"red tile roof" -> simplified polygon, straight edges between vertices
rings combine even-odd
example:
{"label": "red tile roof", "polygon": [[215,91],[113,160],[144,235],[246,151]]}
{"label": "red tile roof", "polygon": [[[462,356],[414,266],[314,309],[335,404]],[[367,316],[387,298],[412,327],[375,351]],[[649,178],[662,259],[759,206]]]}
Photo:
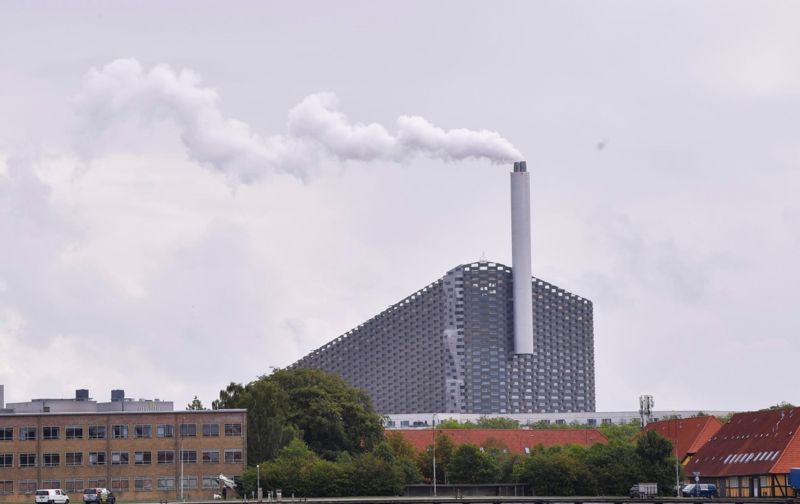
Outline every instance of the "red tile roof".
{"label": "red tile roof", "polygon": [[[442,433],[448,436],[456,446],[463,444],[483,445],[489,440],[493,439],[506,446],[511,453],[525,453],[525,448],[532,448],[540,444],[546,446],[575,444],[583,446],[590,446],[596,443],[608,444],[608,438],[596,429],[437,429],[437,434]],[[431,429],[397,429],[386,432],[398,432],[418,451],[423,451],[433,443],[433,433]]]}
{"label": "red tile roof", "polygon": [[649,423],[644,429],[654,431],[673,442],[677,449],[679,460],[683,461],[687,456],[696,453],[723,425],[720,420],[712,416],[705,416],[682,419],[672,419]]}
{"label": "red tile roof", "polygon": [[736,415],[726,424],[700,449],[686,468],[687,472],[699,471],[702,476],[732,476],[774,474],[787,474],[789,467],[800,467],[800,442],[796,433],[800,425],[800,408],[789,409],[742,413]]}

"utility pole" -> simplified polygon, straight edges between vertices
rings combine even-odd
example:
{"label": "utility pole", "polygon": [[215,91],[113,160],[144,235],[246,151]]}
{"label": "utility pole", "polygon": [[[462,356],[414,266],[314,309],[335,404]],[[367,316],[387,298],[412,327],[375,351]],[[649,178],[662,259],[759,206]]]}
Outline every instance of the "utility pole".
{"label": "utility pole", "polygon": [[433,417],[433,450],[432,454],[433,466],[433,494],[435,498],[437,495],[437,488],[436,465],[436,422],[437,416],[434,412]]}

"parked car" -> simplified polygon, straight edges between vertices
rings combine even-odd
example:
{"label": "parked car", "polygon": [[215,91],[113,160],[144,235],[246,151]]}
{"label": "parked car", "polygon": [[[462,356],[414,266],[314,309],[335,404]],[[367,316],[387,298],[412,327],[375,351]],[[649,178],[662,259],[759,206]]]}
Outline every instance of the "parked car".
{"label": "parked car", "polygon": [[35,491],[35,504],[69,504],[69,497],[62,489],[40,489]]}
{"label": "parked car", "polygon": [[684,497],[701,497],[712,498],[718,496],[717,487],[713,484],[688,484],[682,488],[681,492]]}
{"label": "parked car", "polygon": [[115,504],[116,499],[112,491],[106,488],[86,488],[83,492],[83,500],[85,504],[91,503],[104,504],[102,503]]}

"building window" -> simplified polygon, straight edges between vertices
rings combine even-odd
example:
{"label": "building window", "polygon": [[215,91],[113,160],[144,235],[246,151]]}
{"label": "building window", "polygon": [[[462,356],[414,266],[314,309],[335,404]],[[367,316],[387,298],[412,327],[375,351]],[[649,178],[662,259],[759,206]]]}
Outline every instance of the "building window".
{"label": "building window", "polygon": [[175,451],[157,451],[157,464],[175,464]]}
{"label": "building window", "polygon": [[36,453],[19,453],[19,467],[36,467]]}
{"label": "building window", "polygon": [[100,425],[90,425],[88,428],[88,439],[106,439],[106,426]]}
{"label": "building window", "polygon": [[135,482],[135,491],[152,491],[152,477],[136,477]]}
{"label": "building window", "polygon": [[65,479],[65,485],[64,490],[68,493],[82,493],[83,487],[83,479]]}
{"label": "building window", "polygon": [[158,490],[175,490],[175,477],[159,477],[157,482]]}
{"label": "building window", "polygon": [[203,464],[218,464],[220,459],[219,456],[219,450],[203,450]]}
{"label": "building window", "polygon": [[106,479],[104,478],[88,478],[87,481],[87,486],[90,488],[105,488],[106,486]]}
{"label": "building window", "polygon": [[198,480],[196,476],[185,476],[183,479],[183,486],[184,490],[190,490],[197,489],[198,487]]}
{"label": "building window", "polygon": [[0,441],[12,441],[13,439],[13,427],[3,427],[5,428],[0,428]]}
{"label": "building window", "polygon": [[152,425],[146,424],[140,425],[135,425],[134,431],[135,438],[152,438]]}
{"label": "building window", "polygon": [[60,466],[60,453],[43,453],[43,466],[47,467]]}
{"label": "building window", "polygon": [[128,438],[128,425],[112,425],[112,439],[124,439]]}
{"label": "building window", "polygon": [[9,495],[13,494],[13,481],[9,480],[0,480],[0,495]]}
{"label": "building window", "polygon": [[219,488],[219,482],[218,477],[214,476],[203,476],[202,480],[202,484],[204,489],[215,489]]}
{"label": "building window", "polygon": [[65,455],[65,466],[82,466],[82,452],[66,452]]}
{"label": "building window", "polygon": [[219,437],[219,424],[203,424],[203,437]]}
{"label": "building window", "polygon": [[227,424],[226,422],[224,431],[226,436],[230,437],[233,436],[242,436],[242,424],[238,423],[233,423]]}
{"label": "building window", "polygon": [[181,424],[180,427],[181,437],[196,437],[197,433],[196,424]]}
{"label": "building window", "polygon": [[151,452],[149,451],[143,452],[145,451],[136,451],[135,454],[135,465],[151,465]]}
{"label": "building window", "polygon": [[36,437],[37,431],[36,427],[20,427],[20,440],[36,440],[37,436]]}
{"label": "building window", "polygon": [[106,465],[106,452],[89,452],[89,465]]}
{"label": "building window", "polygon": [[129,478],[111,478],[112,485],[111,490],[113,491],[124,492],[129,490]]}
{"label": "building window", "polygon": [[45,440],[54,440],[59,439],[59,426],[46,426],[42,428],[43,434],[42,438]]}
{"label": "building window", "polygon": [[129,462],[129,452],[111,452],[111,465],[127,465]]}
{"label": "building window", "polygon": [[231,463],[242,464],[242,449],[226,449],[224,453],[225,463]]}
{"label": "building window", "polygon": [[181,455],[182,463],[189,464],[193,464],[197,463],[197,452],[193,450],[182,450]]}
{"label": "building window", "polygon": [[23,494],[32,494],[38,487],[38,482],[35,480],[20,480],[19,483],[19,492]]}
{"label": "building window", "polygon": [[65,429],[65,438],[69,440],[72,439],[83,439],[83,426],[67,426]]}
{"label": "building window", "polygon": [[13,465],[13,454],[8,453],[10,454],[0,454],[0,467],[6,468],[14,466]]}
{"label": "building window", "polygon": [[157,437],[162,438],[169,438],[174,437],[174,425],[168,424],[159,424],[157,427]]}
{"label": "building window", "polygon": [[59,480],[44,480],[43,479],[41,488],[44,489],[60,489],[61,485]]}

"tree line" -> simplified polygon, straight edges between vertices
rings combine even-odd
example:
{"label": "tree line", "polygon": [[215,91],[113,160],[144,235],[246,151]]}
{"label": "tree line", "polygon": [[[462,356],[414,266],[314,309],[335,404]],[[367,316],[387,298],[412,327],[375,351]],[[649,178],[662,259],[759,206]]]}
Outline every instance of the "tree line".
{"label": "tree line", "polygon": [[[397,432],[383,430],[383,419],[375,412],[366,393],[350,386],[337,376],[310,369],[277,370],[246,385],[231,383],[213,404],[213,409],[246,408],[248,412],[247,432],[248,466],[242,477],[246,492],[255,491],[258,480],[264,492],[281,489],[285,496],[317,497],[399,495],[408,484],[433,482],[433,445],[419,453]],[[455,447],[448,436],[438,432],[436,438],[436,480],[439,484],[492,483],[524,483],[537,495],[625,495],[632,484],[645,481],[658,483],[663,493],[674,493],[676,461],[671,443],[653,431],[641,432],[636,424],[622,426],[605,424],[599,428],[609,438],[609,443],[586,447],[576,446],[533,447],[529,454],[513,454],[500,440],[489,438],[480,446],[466,444]],[[514,420],[485,418],[472,425],[487,428],[518,428]],[[440,427],[453,427],[444,421]]]}

